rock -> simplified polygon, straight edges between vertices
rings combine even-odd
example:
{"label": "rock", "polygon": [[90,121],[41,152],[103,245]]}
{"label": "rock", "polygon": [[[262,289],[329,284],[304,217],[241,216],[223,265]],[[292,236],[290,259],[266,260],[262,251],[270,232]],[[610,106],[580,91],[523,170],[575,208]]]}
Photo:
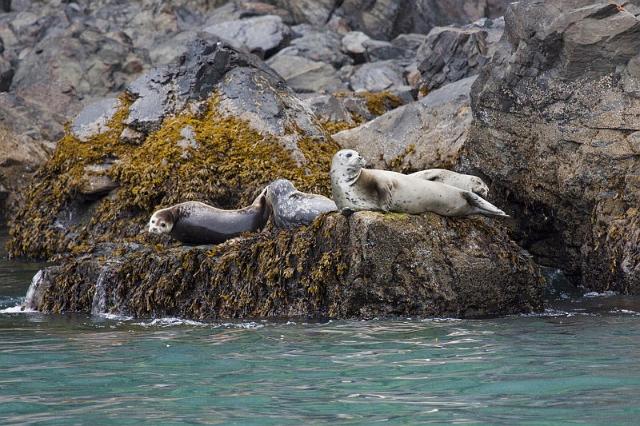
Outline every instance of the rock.
{"label": "rock", "polygon": [[500,18],[495,20],[484,19],[460,28],[451,26],[447,27],[437,27],[431,30],[426,39],[417,52],[418,69],[421,74],[422,83],[429,91],[448,83],[457,81],[463,78],[478,74],[483,66],[488,62],[493,55],[504,30],[504,20]]}
{"label": "rock", "polygon": [[392,90],[402,88],[405,84],[403,76],[403,67],[395,61],[389,60],[363,64],[356,67],[349,79],[351,89],[355,91],[381,92],[387,90]]}
{"label": "rock", "polygon": [[113,164],[111,163],[107,163],[105,164],[93,164],[84,167],[84,174],[82,178],[82,182],[79,188],[80,193],[86,197],[100,197],[120,186],[110,178],[106,173],[112,168]]}
{"label": "rock", "polygon": [[116,98],[105,98],[87,106],[82,111],[73,121],[71,127],[71,131],[75,137],[82,141],[86,141],[95,135],[100,134],[106,131],[110,122],[121,106],[120,101]]}
{"label": "rock", "polygon": [[10,62],[0,56],[0,92],[5,92],[9,90],[14,74],[14,70]]}
{"label": "rock", "polygon": [[228,242],[215,247],[182,247],[158,249],[152,247],[104,244],[79,257],[65,259],[61,265],[46,269],[33,300],[41,300],[37,307],[44,312],[91,312],[93,306],[102,305],[105,312],[142,317],[178,316],[184,318],[218,320],[245,318],[367,318],[397,316],[434,316],[473,317],[539,311],[542,307],[543,280],[532,259],[508,238],[506,230],[496,222],[482,218],[450,219],[431,214],[410,215],[357,212],[348,219],[338,213],[322,216],[310,226],[291,231],[269,231]]}
{"label": "rock", "polygon": [[342,42],[340,37],[334,32],[325,30],[318,30],[302,26],[293,27],[295,32],[302,31],[302,36],[292,40],[289,46],[278,52],[271,60],[281,55],[288,56],[299,56],[314,61],[321,62],[332,65],[335,68],[339,68],[344,65],[352,63],[352,59],[340,51]]}
{"label": "rock", "polygon": [[640,255],[637,249],[640,239],[640,177],[640,148],[637,135],[640,130],[640,95],[632,82],[639,79],[640,23],[638,8],[586,0],[564,1],[552,0],[547,2],[524,1],[512,4],[505,15],[505,39],[474,85],[471,97],[474,120],[465,158],[471,167],[481,167],[520,221],[517,229],[521,243],[543,264],[563,269],[573,282],[596,291],[611,290],[640,295]]}
{"label": "rock", "polygon": [[[280,177],[291,180],[300,190],[329,194],[328,172],[331,156],[338,146],[326,138],[326,131],[274,71],[252,55],[234,49],[227,45],[206,40],[195,40],[179,63],[154,69],[143,75],[119,98],[120,106],[114,111],[113,99],[98,106],[89,106],[75,121],[74,132],[64,136],[57,146],[55,155],[41,169],[36,180],[25,195],[30,202],[20,209],[11,222],[12,240],[9,245],[12,254],[46,258],[56,253],[65,253],[76,247],[103,241],[118,243],[125,240],[149,243],[150,235],[140,233],[152,211],[190,199],[196,199],[223,208],[236,208],[248,204],[266,184]],[[90,169],[106,162],[112,165],[108,172]],[[73,134],[82,129],[83,142]]]}
{"label": "rock", "polygon": [[318,26],[321,26],[327,23],[331,17],[331,15],[339,0],[275,0],[275,4],[288,11],[290,11],[297,23],[307,23]]}
{"label": "rock", "polygon": [[[45,105],[48,110],[65,118],[72,116],[79,112],[81,106],[79,99],[96,99],[123,89],[131,77],[142,71],[143,64],[149,60],[141,57],[142,53],[136,52],[127,38],[114,38],[101,34],[90,28],[83,26],[72,26],[61,34],[41,40],[28,54],[23,57],[12,81],[11,91],[21,97],[39,105]],[[137,61],[137,66],[127,67]]]}
{"label": "rock", "polygon": [[291,9],[287,7],[283,8],[276,5],[258,1],[235,0],[229,1],[224,0],[218,3],[226,3],[208,13],[204,14],[206,18],[205,26],[245,19],[268,15],[280,17],[284,23],[291,25],[295,23],[295,19],[291,14]]}
{"label": "rock", "polygon": [[314,92],[333,92],[344,89],[344,85],[340,79],[335,69],[330,65],[320,62],[313,61],[302,57],[279,54],[270,59],[268,63],[287,83],[291,88],[297,92],[305,93]]}
{"label": "rock", "polygon": [[391,39],[402,33],[417,33],[426,34],[434,27],[439,25],[464,24],[477,20],[483,17],[495,17],[502,16],[506,6],[509,4],[509,0],[483,0],[471,2],[463,0],[409,0],[401,2],[390,0],[344,0],[333,14],[342,17],[347,21],[352,30],[361,31],[376,39],[385,40]]}
{"label": "rock", "polygon": [[344,35],[342,39],[342,47],[343,51],[352,56],[357,57],[365,54],[367,49],[365,45],[366,42],[371,40],[371,38],[362,32],[358,31],[353,31]]}
{"label": "rock", "polygon": [[326,122],[344,122],[350,125],[355,124],[352,114],[346,107],[344,103],[337,97],[333,95],[317,95],[303,100],[303,104],[311,110],[317,117]]}
{"label": "rock", "polygon": [[233,46],[237,48],[245,48],[252,52],[257,54],[262,57],[269,57],[288,42],[291,36],[290,28],[284,24],[279,16],[262,16],[251,18],[224,22],[206,27],[204,31],[208,32],[227,41]]}
{"label": "rock", "polygon": [[406,172],[432,168],[452,168],[458,165],[464,147],[467,140],[472,118],[469,95],[475,76],[460,81],[444,86],[418,101],[395,109],[357,127],[334,134],[333,138],[343,148],[355,149],[367,159],[369,165],[375,168],[388,168]]}

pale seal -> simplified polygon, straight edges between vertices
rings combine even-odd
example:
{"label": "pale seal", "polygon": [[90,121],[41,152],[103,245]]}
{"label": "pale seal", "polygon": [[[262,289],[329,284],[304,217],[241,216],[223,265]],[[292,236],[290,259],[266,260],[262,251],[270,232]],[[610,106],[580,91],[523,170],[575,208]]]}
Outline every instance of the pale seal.
{"label": "pale seal", "polygon": [[272,211],[272,217],[275,225],[280,228],[290,229],[304,225],[308,225],[321,214],[338,210],[334,201],[321,195],[306,193],[298,191],[290,181],[285,179],[278,179],[267,186],[266,191],[266,197]]}
{"label": "pale seal", "polygon": [[464,216],[478,214],[489,216],[507,216],[504,212],[474,193],[448,185],[390,171],[368,169],[364,169],[366,162],[355,150],[341,150],[334,155],[331,167],[331,177],[333,198],[340,210],[344,212],[366,210],[390,211],[417,214],[429,211],[444,216]]}
{"label": "pale seal", "polygon": [[242,209],[232,210],[219,209],[197,201],[190,201],[182,203],[154,212],[149,221],[149,233],[168,234],[175,239],[188,244],[218,244],[247,232],[254,232],[263,228],[270,215],[270,209],[266,201],[264,189],[251,205]]}
{"label": "pale seal", "polygon": [[429,169],[410,174],[409,176],[412,176],[431,181],[438,182],[476,193],[485,199],[488,195],[489,189],[482,179],[476,176],[458,173],[456,172],[444,169]]}

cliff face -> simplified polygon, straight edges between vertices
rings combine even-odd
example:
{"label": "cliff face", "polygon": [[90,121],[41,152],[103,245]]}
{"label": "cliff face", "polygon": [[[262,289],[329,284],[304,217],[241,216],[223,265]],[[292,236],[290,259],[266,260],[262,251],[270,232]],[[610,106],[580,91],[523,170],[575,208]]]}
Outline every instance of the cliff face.
{"label": "cliff face", "polygon": [[518,230],[523,246],[533,253],[541,263],[563,268],[579,283],[590,289],[640,294],[640,215],[638,209],[640,198],[640,6],[633,1],[618,5],[607,2],[573,0],[569,1],[523,1],[511,6],[505,16],[506,29],[502,45],[474,84],[471,95],[474,120],[466,152],[466,161],[489,176],[520,220]]}

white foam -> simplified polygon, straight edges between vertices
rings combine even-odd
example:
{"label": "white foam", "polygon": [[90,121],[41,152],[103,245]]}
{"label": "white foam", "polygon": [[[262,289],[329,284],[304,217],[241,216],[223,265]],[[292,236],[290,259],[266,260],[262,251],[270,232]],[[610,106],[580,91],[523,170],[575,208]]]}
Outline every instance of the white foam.
{"label": "white foam", "polygon": [[191,326],[206,326],[206,323],[190,320],[173,317],[167,317],[161,318],[154,319],[148,322],[140,322],[133,324],[145,327],[163,327],[182,326],[186,325]]}
{"label": "white foam", "polygon": [[18,313],[20,314],[37,313],[38,311],[24,307],[22,304],[7,308],[0,310],[0,314],[13,314]]}
{"label": "white foam", "polygon": [[589,292],[584,294],[583,297],[587,298],[602,297],[609,297],[618,295],[620,293],[618,293],[614,291],[605,291],[603,292]]}
{"label": "white foam", "polygon": [[43,280],[43,270],[39,270],[34,276],[31,281],[31,283],[28,289],[23,306],[29,310],[33,310],[35,306],[34,298],[39,287]]}

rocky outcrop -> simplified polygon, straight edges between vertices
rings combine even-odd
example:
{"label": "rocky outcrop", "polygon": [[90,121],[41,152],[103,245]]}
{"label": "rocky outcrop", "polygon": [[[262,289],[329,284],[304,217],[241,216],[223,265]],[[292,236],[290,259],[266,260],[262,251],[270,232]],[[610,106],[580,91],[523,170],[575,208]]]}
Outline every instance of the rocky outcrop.
{"label": "rocky outcrop", "polygon": [[219,43],[196,39],[179,64],[157,68],[141,76],[117,99],[109,99],[88,107],[74,121],[68,134],[59,142],[53,156],[40,171],[35,182],[26,194],[27,202],[12,221],[10,249],[12,255],[46,257],[102,240],[113,242],[144,237],[139,234],[150,214],[158,207],[195,199],[225,208],[235,208],[248,203],[264,185],[279,177],[289,178],[302,190],[328,193],[328,166],[336,145],[325,138],[325,131],[275,72],[255,57]]}
{"label": "rocky outcrop", "polygon": [[593,290],[613,290],[640,295],[640,212],[640,65],[640,8],[635,2],[611,2],[587,0],[552,1],[524,1],[512,4],[505,16],[505,38],[489,65],[484,68],[472,91],[473,125],[466,162],[486,172],[521,220],[519,227],[521,241],[542,263],[565,269],[575,282]]}
{"label": "rocky outcrop", "polygon": [[493,55],[504,30],[504,20],[500,18],[494,20],[484,19],[463,27],[448,26],[435,28],[430,31],[426,39],[417,52],[416,58],[421,76],[421,84],[427,92],[448,83],[457,81],[463,78],[478,74]]}
{"label": "rocky outcrop", "polygon": [[508,237],[505,229],[496,222],[481,218],[446,218],[431,214],[418,216],[359,212],[348,219],[339,214],[324,215],[310,226],[291,231],[269,231],[230,241],[218,246],[160,248],[130,244],[106,244],[95,247],[88,253],[46,270],[35,285],[32,299],[38,309],[49,312],[74,311],[131,315],[137,317],[166,316],[201,319],[310,317],[315,318],[366,318],[396,316],[440,316],[473,317],[535,311],[541,310],[543,281],[535,264]]}
{"label": "rocky outcrop", "polygon": [[343,148],[355,149],[365,157],[371,167],[397,170],[406,172],[432,168],[454,168],[459,165],[463,149],[467,140],[472,118],[469,96],[472,84],[476,77],[471,77],[444,86],[418,101],[405,105],[352,129],[342,131],[333,135],[334,140]]}

